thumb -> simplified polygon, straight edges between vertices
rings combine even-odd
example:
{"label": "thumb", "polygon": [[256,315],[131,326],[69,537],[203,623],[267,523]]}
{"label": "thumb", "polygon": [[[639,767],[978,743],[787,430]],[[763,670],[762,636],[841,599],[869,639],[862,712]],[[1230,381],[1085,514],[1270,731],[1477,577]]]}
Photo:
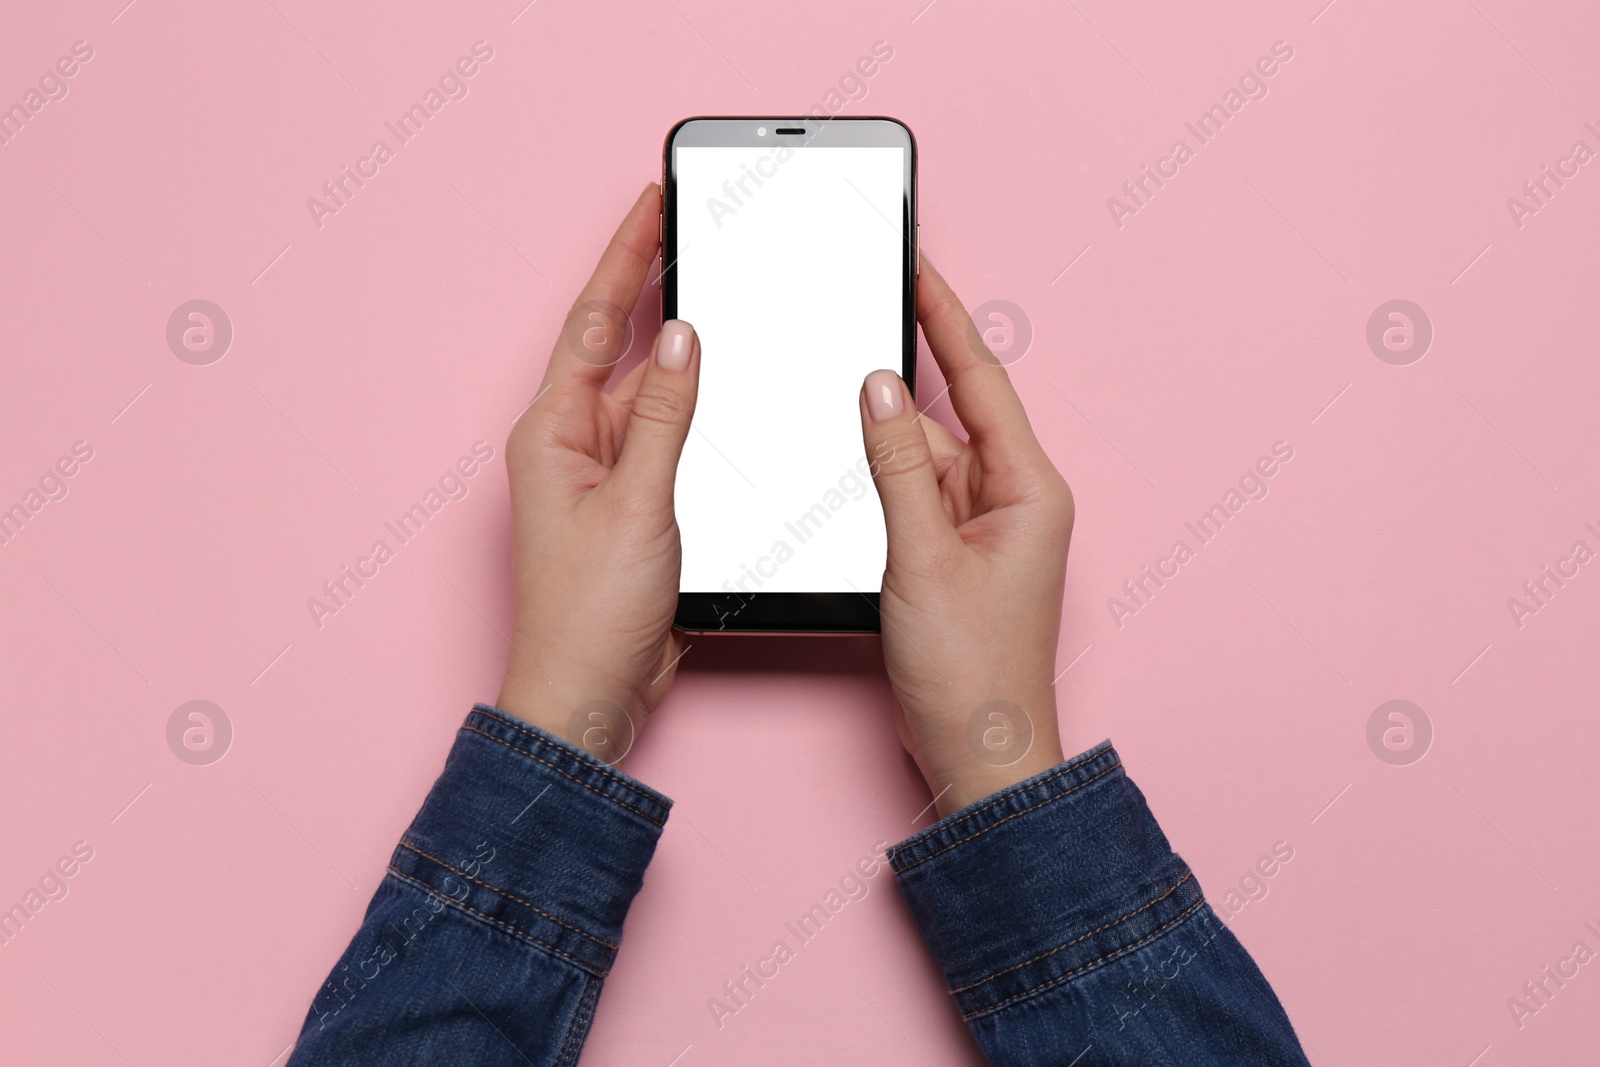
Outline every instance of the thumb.
{"label": "thumb", "polygon": [[700,356],[698,337],[690,323],[673,319],[663,325],[632,402],[630,416],[612,477],[650,501],[671,501],[677,466],[687,437],[697,397]]}
{"label": "thumb", "polygon": [[860,402],[866,452],[885,516],[890,561],[920,558],[953,528],[942,505],[929,442],[915,412],[910,393],[901,378],[890,370],[877,370],[868,375],[863,385]]}

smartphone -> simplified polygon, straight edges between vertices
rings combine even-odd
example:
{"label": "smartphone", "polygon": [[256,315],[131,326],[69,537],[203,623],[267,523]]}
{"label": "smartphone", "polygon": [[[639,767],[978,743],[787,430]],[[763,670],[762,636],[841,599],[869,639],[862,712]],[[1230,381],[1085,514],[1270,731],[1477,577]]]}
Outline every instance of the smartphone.
{"label": "smartphone", "polygon": [[686,631],[749,633],[879,633],[879,591],[886,558],[885,523],[861,435],[858,396],[864,376],[878,368],[897,369],[914,391],[917,248],[915,142],[907,125],[890,118],[701,117],[681,121],[668,133],[663,154],[662,318],[691,322],[702,343],[701,377],[693,426],[676,475],[675,504],[683,551],[676,624]]}

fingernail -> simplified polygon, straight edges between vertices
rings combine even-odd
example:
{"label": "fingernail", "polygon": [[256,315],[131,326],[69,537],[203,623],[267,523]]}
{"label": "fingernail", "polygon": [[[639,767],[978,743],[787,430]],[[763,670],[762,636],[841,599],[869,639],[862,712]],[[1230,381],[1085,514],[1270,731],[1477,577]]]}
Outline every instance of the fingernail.
{"label": "fingernail", "polygon": [[903,393],[899,377],[891,370],[877,370],[868,375],[865,381],[865,388],[868,410],[870,415],[874,421],[879,421],[899,415],[903,407]]}
{"label": "fingernail", "polygon": [[658,342],[656,357],[658,365],[665,370],[680,372],[687,368],[690,361],[694,338],[694,330],[690,324],[681,320],[671,320],[663,325]]}

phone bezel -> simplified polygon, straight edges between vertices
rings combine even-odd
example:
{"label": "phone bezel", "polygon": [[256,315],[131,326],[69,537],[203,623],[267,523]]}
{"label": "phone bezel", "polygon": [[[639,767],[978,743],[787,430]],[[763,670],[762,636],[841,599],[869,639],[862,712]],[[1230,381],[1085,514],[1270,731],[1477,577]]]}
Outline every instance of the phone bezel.
{"label": "phone bezel", "polygon": [[[669,131],[663,149],[662,273],[661,277],[663,322],[677,317],[677,277],[669,250],[677,247],[677,199],[675,151],[677,147],[758,147],[788,144],[792,147],[899,147],[905,150],[901,225],[906,238],[902,260],[902,376],[915,397],[916,337],[916,284],[919,241],[916,208],[916,142],[907,124],[885,116],[851,116],[791,118],[763,116],[699,116],[682,120]],[[674,625],[691,633],[798,634],[855,634],[880,632],[879,591],[875,589],[832,593],[757,592],[751,593],[680,593]],[[805,128],[806,136],[778,135],[779,128]],[[767,136],[756,135],[758,125],[767,127]]]}

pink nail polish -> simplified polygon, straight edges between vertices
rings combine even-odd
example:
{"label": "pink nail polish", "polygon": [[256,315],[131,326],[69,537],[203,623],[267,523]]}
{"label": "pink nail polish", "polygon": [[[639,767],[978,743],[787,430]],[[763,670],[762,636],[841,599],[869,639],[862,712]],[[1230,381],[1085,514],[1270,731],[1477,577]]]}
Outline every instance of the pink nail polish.
{"label": "pink nail polish", "polygon": [[694,329],[689,323],[679,320],[671,320],[663,325],[658,342],[656,360],[659,366],[666,370],[680,372],[687,368],[690,361],[694,339]]}
{"label": "pink nail polish", "polygon": [[879,421],[899,415],[903,408],[903,391],[899,377],[891,370],[877,370],[868,375],[865,382],[865,390],[869,414],[874,421]]}

